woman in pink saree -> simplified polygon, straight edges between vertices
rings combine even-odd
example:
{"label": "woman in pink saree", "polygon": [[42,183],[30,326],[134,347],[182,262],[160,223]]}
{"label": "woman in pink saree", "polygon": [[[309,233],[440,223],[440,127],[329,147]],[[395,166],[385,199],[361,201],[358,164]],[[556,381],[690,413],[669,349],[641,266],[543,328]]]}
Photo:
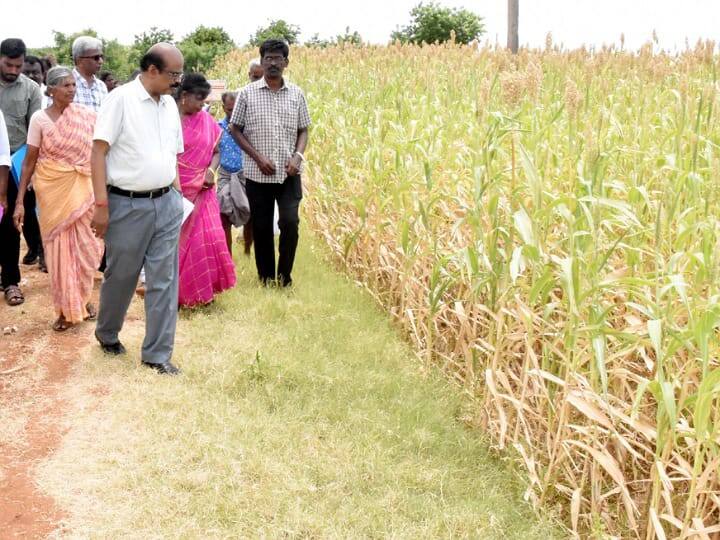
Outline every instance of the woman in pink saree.
{"label": "woman in pink saree", "polygon": [[225,235],[221,222],[215,187],[215,174],[219,161],[219,142],[221,131],[213,117],[201,108],[210,91],[210,85],[201,74],[187,74],[178,91],[178,106],[181,116],[185,151],[178,156],[178,166],[183,196],[194,205],[192,212],[182,226],[179,251],[179,305],[189,307],[211,303],[216,294],[234,286],[236,282],[235,268],[226,244]]}

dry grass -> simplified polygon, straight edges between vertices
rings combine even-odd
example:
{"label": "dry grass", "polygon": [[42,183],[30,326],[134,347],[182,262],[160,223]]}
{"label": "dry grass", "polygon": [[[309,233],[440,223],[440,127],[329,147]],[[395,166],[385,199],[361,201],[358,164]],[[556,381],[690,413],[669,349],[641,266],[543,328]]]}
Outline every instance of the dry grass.
{"label": "dry grass", "polygon": [[[563,51],[549,43],[545,51],[523,51],[515,58],[505,51],[452,46],[294,49],[290,76],[306,90],[315,122],[309,149],[311,188],[308,217],[345,267],[399,320],[419,354],[436,364],[477,399],[477,419],[500,448],[515,447],[525,464],[530,496],[535,503],[562,504],[569,524],[578,533],[643,538],[718,536],[720,530],[718,337],[720,288],[718,279],[720,138],[716,120],[718,60],[713,43],[702,43],[678,55],[653,54],[651,43],[637,55],[612,49]],[[240,83],[250,51],[230,54],[216,72]]]}
{"label": "dry grass", "polygon": [[411,352],[369,297],[341,276],[331,273],[308,238],[302,237],[294,292],[258,288],[251,260],[240,259],[238,286],[211,307],[184,314],[180,323],[176,359],[185,371],[180,379],[161,378],[137,366],[142,327],[133,322],[122,335],[132,357],[121,360],[102,358],[94,347],[85,354],[67,399],[74,402],[67,420],[68,433],[59,452],[40,469],[40,483],[70,516],[57,536],[65,538],[438,538],[561,538],[563,534],[546,519],[536,518],[519,496],[518,486],[509,468],[489,456],[477,437],[454,418],[462,412],[460,397],[435,373],[423,373]]}

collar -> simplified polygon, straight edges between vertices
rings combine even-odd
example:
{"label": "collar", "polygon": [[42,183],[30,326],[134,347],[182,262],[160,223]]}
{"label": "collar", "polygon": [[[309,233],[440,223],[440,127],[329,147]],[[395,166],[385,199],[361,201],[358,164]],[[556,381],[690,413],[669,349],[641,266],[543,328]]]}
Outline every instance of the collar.
{"label": "collar", "polygon": [[98,79],[94,74],[93,76],[93,80],[92,84],[88,85],[87,79],[85,77],[82,73],[81,74],[75,66],[73,69],[73,77],[74,75],[76,81],[80,81],[84,83],[86,87],[87,86],[90,87],[91,86],[95,86],[100,79]]}
{"label": "collar", "polygon": [[[266,88],[272,91],[273,91],[269,86],[264,76],[261,80],[257,82],[259,83],[259,88]],[[287,86],[283,76],[282,81],[282,85],[278,90],[278,91],[287,90]]]}
{"label": "collar", "polygon": [[6,88],[9,87],[22,83],[24,78],[27,78],[28,82],[30,79],[25,76],[25,75],[21,73],[14,82],[7,82],[0,79],[0,87]]}
{"label": "collar", "polygon": [[[142,73],[129,84],[135,85],[133,88],[139,100],[141,101],[152,100],[155,104],[155,101],[143,85],[141,81]],[[159,100],[156,102],[160,105],[166,105],[166,98],[170,96],[161,95]]]}

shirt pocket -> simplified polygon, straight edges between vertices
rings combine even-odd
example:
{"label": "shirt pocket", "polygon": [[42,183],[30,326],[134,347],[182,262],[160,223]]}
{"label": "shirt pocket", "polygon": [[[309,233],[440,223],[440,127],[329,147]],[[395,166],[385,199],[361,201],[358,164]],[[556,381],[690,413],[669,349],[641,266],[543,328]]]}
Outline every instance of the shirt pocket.
{"label": "shirt pocket", "polygon": [[24,99],[19,97],[17,98],[10,98],[8,105],[2,109],[6,117],[7,116],[16,119],[24,118],[27,113],[28,102]]}
{"label": "shirt pocket", "polygon": [[299,106],[299,102],[297,98],[292,98],[287,101],[287,103],[281,110],[281,115],[283,126],[285,129],[293,133],[297,131],[298,127]]}

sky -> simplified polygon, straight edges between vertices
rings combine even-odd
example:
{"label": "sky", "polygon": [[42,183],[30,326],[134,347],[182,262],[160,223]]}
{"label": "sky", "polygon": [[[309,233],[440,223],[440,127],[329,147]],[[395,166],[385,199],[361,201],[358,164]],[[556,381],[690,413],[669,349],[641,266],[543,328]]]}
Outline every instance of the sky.
{"label": "sky", "polygon": [[[21,37],[30,48],[53,44],[52,30],[72,33],[87,27],[95,28],[101,37],[129,44],[135,35],[155,26],[172,30],[178,40],[199,25],[223,27],[238,44],[244,44],[255,30],[272,20],[281,18],[302,28],[301,41],[317,33],[324,39],[344,32],[346,27],[358,31],[365,40],[374,43],[386,43],[393,30],[408,23],[410,11],[420,0],[365,0],[350,2],[323,0],[276,0],[271,2],[228,0],[26,0],[13,3],[12,12],[17,16],[9,16],[9,0],[3,0],[0,18],[0,38]],[[661,49],[684,49],[686,37],[692,46],[699,38],[715,39],[720,29],[720,0],[520,0],[519,32],[521,45],[543,47],[548,32],[552,32],[554,42],[573,48],[584,44],[598,46],[618,42],[624,32],[626,48],[639,48],[656,31]],[[505,45],[507,0],[475,0],[461,1],[439,0],[439,4],[451,7],[463,7],[483,16],[486,28],[484,39]]]}

